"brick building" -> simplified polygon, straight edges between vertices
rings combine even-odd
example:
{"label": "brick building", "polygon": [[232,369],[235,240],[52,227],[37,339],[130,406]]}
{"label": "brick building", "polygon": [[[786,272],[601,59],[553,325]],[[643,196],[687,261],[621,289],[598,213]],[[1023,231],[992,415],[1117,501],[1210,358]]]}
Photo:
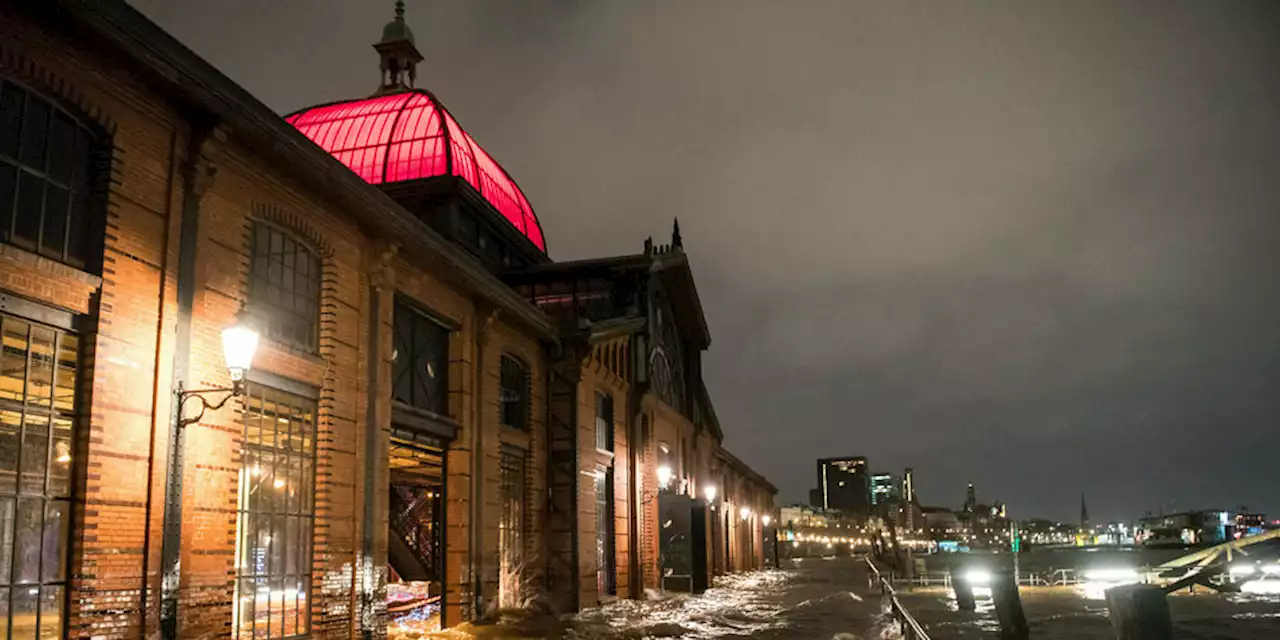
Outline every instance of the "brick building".
{"label": "brick building", "polygon": [[[729,459],[699,369],[709,338],[680,240],[633,256],[569,264],[551,262],[537,217],[515,183],[431,93],[412,88],[418,53],[400,7],[376,45],[383,80],[376,95],[306,109],[282,119],[123,2],[0,3],[0,524],[8,581],[0,587],[10,635],[256,637],[385,635],[389,620],[424,626],[451,625],[541,597],[568,611],[658,586],[656,469],[673,463],[685,491],[719,481],[761,514],[772,508],[767,482],[736,461],[737,476],[717,475]],[[244,381],[230,379],[221,334],[229,326],[249,326],[261,337]],[[758,544],[724,568],[757,567]],[[757,538],[747,517],[731,524],[744,540]]]}

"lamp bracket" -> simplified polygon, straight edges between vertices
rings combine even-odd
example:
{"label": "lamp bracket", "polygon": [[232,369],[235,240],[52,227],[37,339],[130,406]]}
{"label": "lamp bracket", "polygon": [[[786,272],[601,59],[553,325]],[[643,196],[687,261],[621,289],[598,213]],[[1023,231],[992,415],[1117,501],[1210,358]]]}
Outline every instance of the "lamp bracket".
{"label": "lamp bracket", "polygon": [[[178,426],[181,428],[200,421],[208,410],[219,410],[232,398],[242,395],[244,391],[243,379],[233,381],[233,386],[225,388],[194,389],[188,390],[180,383],[177,388],[177,393],[179,404],[179,417]],[[198,399],[200,403],[200,412],[193,417],[186,417],[186,405],[188,400]],[[215,403],[211,403],[207,396],[215,394],[227,394]]]}

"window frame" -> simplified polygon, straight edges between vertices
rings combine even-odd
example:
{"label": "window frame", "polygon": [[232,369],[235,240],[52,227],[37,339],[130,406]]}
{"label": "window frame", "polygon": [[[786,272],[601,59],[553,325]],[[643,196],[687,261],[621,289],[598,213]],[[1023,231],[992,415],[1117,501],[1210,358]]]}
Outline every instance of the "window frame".
{"label": "window frame", "polygon": [[[0,588],[8,592],[3,599],[8,612],[4,626],[7,636],[13,636],[14,594],[22,588],[36,588],[35,632],[39,634],[45,605],[50,603],[41,592],[48,588],[60,591],[60,596],[50,600],[58,607],[58,635],[64,635],[67,628],[77,521],[73,504],[81,498],[80,425],[82,407],[79,388],[83,378],[83,336],[76,332],[9,313],[0,313],[0,325],[26,324],[25,351],[23,355],[22,388],[17,399],[0,399],[0,412],[18,415],[13,464],[12,493],[0,494],[0,501],[13,503],[10,551],[0,561],[7,564],[8,577]],[[40,501],[40,523],[34,532],[37,545],[36,575],[34,582],[11,577],[18,572],[20,501]],[[28,417],[32,413],[43,418],[47,426],[44,432],[43,467],[40,490],[33,491],[26,487],[25,458],[27,453]],[[30,393],[35,355],[34,341],[37,330],[49,334],[48,387],[47,406],[41,406],[38,398]],[[51,504],[63,504],[62,523],[59,542],[63,548],[51,558],[62,563],[61,578],[47,579],[44,563],[52,557],[45,552],[46,525]],[[74,340],[70,367],[73,378],[69,386],[59,386],[60,373],[64,373],[64,347],[68,337]],[[67,466],[60,495],[52,489],[53,464],[66,455]],[[59,421],[65,425],[65,449],[56,457]],[[59,406],[59,390],[70,391],[64,408]]]}
{"label": "window frame", "polygon": [[[528,491],[530,486],[529,477],[530,463],[528,451],[516,446],[504,444],[500,448],[499,478],[501,507],[499,522],[499,598],[502,606],[520,606],[520,593],[507,593],[503,587],[501,574],[504,566],[509,560],[507,553],[518,565],[513,569],[523,575],[523,563],[527,560],[526,547],[530,526]],[[523,588],[523,576],[518,576],[515,586],[518,590]]]}
{"label": "window frame", "polygon": [[597,390],[595,400],[596,449],[603,452],[615,453],[616,437],[616,415],[613,395],[607,391]]}
{"label": "window frame", "polygon": [[[0,199],[5,198],[4,170],[11,167],[13,175],[11,211],[0,211],[0,243],[8,244],[77,269],[95,273],[100,272],[105,213],[102,209],[101,189],[106,172],[103,160],[111,146],[110,137],[100,126],[78,115],[55,96],[10,76],[0,74],[0,128],[3,124],[3,113],[7,94],[14,90],[23,94],[15,121],[14,148],[12,155],[0,144]],[[33,101],[44,107],[45,115],[42,155],[37,166],[25,157],[26,127]],[[23,218],[18,211],[22,203],[24,177],[30,186],[39,185],[39,209],[33,241],[19,234],[18,226]],[[46,246],[44,237],[49,228],[45,214],[50,204],[50,188],[62,191],[65,197],[64,210],[59,216],[62,237],[57,246]],[[61,120],[67,127],[65,176],[58,176],[53,163],[58,150],[54,148],[54,123]]]}
{"label": "window frame", "polygon": [[[502,354],[499,360],[499,422],[504,426],[522,431],[528,431],[531,423],[531,407],[532,373],[530,368],[522,358],[508,354]],[[514,400],[509,397],[508,393],[519,394]],[[512,380],[516,375],[519,380]]]}
{"label": "window frame", "polygon": [[[324,260],[318,248],[291,229],[266,219],[251,216],[248,250],[249,256],[248,289],[247,297],[249,314],[256,319],[263,337],[275,343],[314,354],[319,352],[321,309],[323,305],[323,282]],[[283,282],[287,271],[292,277],[295,286],[286,289]],[[311,301],[310,308],[298,310],[298,300]],[[262,232],[266,232],[265,255],[260,252]],[[279,260],[275,260],[275,239],[280,238]],[[302,292],[298,285],[299,279],[305,279],[308,290]],[[276,290],[279,300],[273,302],[270,298],[272,289]],[[296,333],[304,329],[308,332],[304,339],[299,339]],[[307,260],[307,273],[301,273],[304,256]],[[287,296],[290,302],[287,306],[282,300]],[[273,273],[280,274],[273,279]]]}
{"label": "window frame", "polygon": [[[393,404],[406,408],[413,412],[426,414],[433,417],[450,418],[450,391],[449,386],[451,362],[451,354],[456,326],[425,310],[406,297],[397,295],[393,301],[392,344],[394,356],[392,364],[390,392]],[[418,327],[431,327],[440,334],[426,337],[443,337],[443,349],[439,351],[440,373],[432,384],[439,394],[432,407],[414,404],[413,397],[417,390],[417,376],[423,373],[412,365],[419,334]],[[410,395],[407,399],[400,397],[398,386],[402,375],[410,375],[408,382]],[[398,322],[402,315],[412,320],[412,327],[400,327]],[[402,330],[411,330],[409,345],[402,342]],[[402,362],[401,346],[408,346],[408,355]]]}
{"label": "window frame", "polygon": [[[231,634],[233,638],[257,638],[256,599],[251,609],[252,620],[246,637],[240,604],[242,586],[247,582],[279,583],[283,595],[287,580],[295,579],[306,588],[305,598],[295,599],[296,627],[291,635],[273,635],[272,616],[269,611],[267,619],[267,638],[307,637],[313,633],[311,606],[314,595],[317,507],[316,503],[319,427],[319,399],[251,380],[247,384],[241,408],[242,440],[236,511],[235,552],[232,577],[234,594]],[[296,499],[304,508],[290,510],[293,500],[285,499],[283,512],[277,510],[273,499],[266,509],[252,507],[248,484],[253,475],[247,466],[251,458],[251,448],[257,448],[258,460],[271,459],[271,473],[274,478],[278,458],[293,445],[279,447],[281,413],[277,409],[276,420],[270,420],[276,446],[249,443],[252,410],[251,401],[256,397],[259,402],[258,410],[260,437],[264,436],[268,401],[275,407],[286,406],[290,408],[286,437],[293,440],[294,414],[310,414],[309,435],[309,451],[283,454],[287,465],[291,456],[300,463],[301,488]],[[304,554],[294,558],[296,573],[271,570],[276,558],[272,558],[277,523],[283,520],[287,536],[289,519],[297,520],[297,543],[307,540]],[[242,573],[242,555],[248,554],[245,543],[255,531],[260,532],[264,524],[260,519],[266,519],[268,534],[267,571],[248,575]],[[289,548],[281,558],[287,568]]]}

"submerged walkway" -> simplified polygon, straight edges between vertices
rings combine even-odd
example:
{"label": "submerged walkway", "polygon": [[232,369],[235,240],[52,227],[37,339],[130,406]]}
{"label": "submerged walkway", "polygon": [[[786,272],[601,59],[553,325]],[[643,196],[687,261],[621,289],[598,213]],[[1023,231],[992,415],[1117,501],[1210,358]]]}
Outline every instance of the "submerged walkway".
{"label": "submerged walkway", "polygon": [[852,558],[791,560],[792,567],[727,576],[718,579],[714,588],[699,596],[675,595],[649,601],[623,601],[577,615],[565,637],[577,640],[600,640],[658,638],[682,638],[690,640],[745,638],[779,639],[808,638],[859,640],[897,636],[881,632],[898,627],[892,618],[882,612],[879,593],[868,590],[866,564]]}

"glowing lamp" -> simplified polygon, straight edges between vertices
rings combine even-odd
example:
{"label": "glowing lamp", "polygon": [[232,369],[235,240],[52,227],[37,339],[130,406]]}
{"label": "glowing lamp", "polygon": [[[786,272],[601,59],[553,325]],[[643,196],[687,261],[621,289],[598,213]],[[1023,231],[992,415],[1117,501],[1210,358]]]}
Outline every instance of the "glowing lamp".
{"label": "glowing lamp", "polygon": [[742,506],[739,511],[740,518],[743,520],[747,520],[751,515],[751,511],[747,506]]}
{"label": "glowing lamp", "polygon": [[704,487],[704,495],[707,502],[710,503],[714,502],[717,494],[717,488],[713,485],[708,485]]}
{"label": "glowing lamp", "polygon": [[250,369],[259,341],[259,333],[241,324],[237,324],[222,330],[222,341],[224,360],[234,386],[238,392],[242,386],[245,373]]}
{"label": "glowing lamp", "polygon": [[672,469],[668,465],[663,465],[656,468],[656,478],[660,488],[664,490],[668,488],[669,483],[672,477]]}
{"label": "glowing lamp", "polygon": [[771,516],[767,514],[761,517],[761,519],[763,526],[769,526],[771,522]]}

